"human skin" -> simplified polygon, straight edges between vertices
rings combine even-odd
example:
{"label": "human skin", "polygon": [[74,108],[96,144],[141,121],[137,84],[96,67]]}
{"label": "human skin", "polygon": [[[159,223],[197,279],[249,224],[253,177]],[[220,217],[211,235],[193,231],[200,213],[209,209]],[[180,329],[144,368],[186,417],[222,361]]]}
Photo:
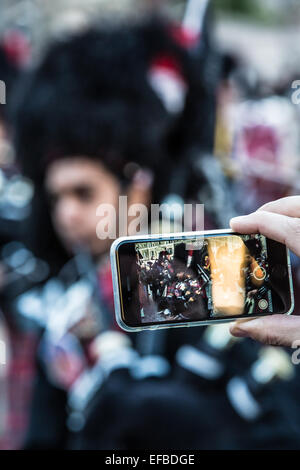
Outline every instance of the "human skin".
{"label": "human skin", "polygon": [[[231,229],[242,234],[258,233],[284,244],[299,257],[300,255],[300,196],[290,196],[263,205],[257,211],[247,215],[233,218],[230,222]],[[300,340],[300,317],[293,315],[279,315],[281,314],[251,319],[240,320],[233,323],[230,328],[231,335],[238,337],[249,337],[262,343],[272,345],[291,347],[295,342]]]}
{"label": "human skin", "polygon": [[[108,252],[113,239],[108,238],[100,239],[97,235],[96,228],[99,221],[97,210],[100,204],[111,205],[118,215],[119,197],[122,193],[120,183],[116,176],[100,162],[87,157],[66,157],[51,163],[47,169],[45,181],[45,188],[51,204],[51,215],[54,228],[69,252],[75,251],[81,248],[87,251],[96,258]],[[151,198],[151,182],[141,169],[128,186],[126,193],[129,208],[131,204],[138,203],[148,206]],[[112,219],[111,223],[116,222]]]}

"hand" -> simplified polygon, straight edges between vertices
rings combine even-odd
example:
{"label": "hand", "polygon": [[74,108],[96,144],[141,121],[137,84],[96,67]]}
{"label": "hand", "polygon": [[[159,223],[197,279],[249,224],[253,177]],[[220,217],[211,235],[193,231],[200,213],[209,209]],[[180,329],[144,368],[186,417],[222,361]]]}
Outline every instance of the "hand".
{"label": "hand", "polygon": [[[266,204],[261,207],[255,212],[248,215],[233,218],[230,222],[231,228],[235,231],[244,234],[259,233],[284,244],[299,257],[300,255],[300,196],[291,196],[274,201]],[[247,319],[238,321],[232,324],[230,328],[231,333],[235,336],[242,337],[249,337],[266,344],[285,346],[291,346],[293,342],[300,339],[300,317],[295,316],[277,315],[273,315],[252,319]]]}
{"label": "hand", "polygon": [[298,341],[298,346],[300,342],[300,316],[279,314],[275,315],[267,316],[251,319],[240,320],[233,323],[230,327],[230,333],[236,337],[247,337],[268,345],[279,346],[284,346],[291,347],[294,342]]}
{"label": "hand", "polygon": [[290,196],[266,204],[260,207],[257,211],[245,216],[241,216],[231,219],[230,225],[233,230],[243,234],[259,233],[284,244],[300,258],[300,196]]}

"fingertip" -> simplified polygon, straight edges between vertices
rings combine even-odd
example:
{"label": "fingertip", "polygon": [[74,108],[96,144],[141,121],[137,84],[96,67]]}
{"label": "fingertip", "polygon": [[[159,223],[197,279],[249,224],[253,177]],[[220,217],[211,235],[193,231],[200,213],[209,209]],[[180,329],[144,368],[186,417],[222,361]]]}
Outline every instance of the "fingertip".
{"label": "fingertip", "polygon": [[230,226],[233,231],[239,232],[244,229],[243,228],[245,224],[245,218],[248,216],[239,216],[232,218],[229,223],[230,223]]}
{"label": "fingertip", "polygon": [[242,217],[243,216],[239,216],[231,218],[229,223],[231,228],[232,228],[238,224],[240,220]]}
{"label": "fingertip", "polygon": [[242,323],[242,322],[237,321],[231,324],[229,329],[231,334],[236,337],[245,337],[249,336],[249,335],[246,329],[243,328]]}

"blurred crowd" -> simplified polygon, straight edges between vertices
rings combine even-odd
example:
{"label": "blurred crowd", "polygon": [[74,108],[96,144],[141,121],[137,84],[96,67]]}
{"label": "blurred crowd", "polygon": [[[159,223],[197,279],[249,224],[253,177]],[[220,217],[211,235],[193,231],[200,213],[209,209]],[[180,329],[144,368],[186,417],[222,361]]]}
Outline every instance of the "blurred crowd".
{"label": "blurred crowd", "polygon": [[[205,210],[205,229],[226,228],[232,216],[252,211],[270,200],[299,193],[300,151],[300,107],[291,102],[292,83],[297,77],[294,70],[279,83],[261,81],[258,72],[233,51],[223,51],[217,45],[212,34],[216,19],[212,1],[190,0],[182,4],[181,19],[175,18],[156,2],[150,2],[153,11],[123,20],[83,22],[72,16],[70,21],[40,47],[31,43],[27,30],[19,25],[0,29],[0,79],[5,85],[5,96],[1,96],[0,117],[0,449],[276,449],[299,448],[300,424],[300,368],[292,363],[290,351],[256,344],[247,339],[237,340],[230,336],[227,325],[174,329],[124,334],[115,323],[109,252],[111,240],[97,238],[97,205],[108,202],[117,209],[119,195],[127,195],[129,204],[174,203],[203,203]],[[155,266],[141,266],[146,295],[156,296],[172,287],[172,261],[166,252]],[[293,257],[293,275],[297,315],[299,306],[300,263]],[[190,286],[197,298],[199,285]],[[169,305],[161,307],[168,314]]]}

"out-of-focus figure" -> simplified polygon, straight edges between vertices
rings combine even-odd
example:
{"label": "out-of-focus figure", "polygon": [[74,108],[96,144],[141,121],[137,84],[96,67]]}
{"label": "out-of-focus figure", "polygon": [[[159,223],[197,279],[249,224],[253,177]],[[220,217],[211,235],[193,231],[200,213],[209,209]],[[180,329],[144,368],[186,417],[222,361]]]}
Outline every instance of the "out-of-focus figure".
{"label": "out-of-focus figure", "polygon": [[15,152],[12,144],[10,110],[15,94],[16,85],[22,74],[23,66],[28,58],[28,45],[22,34],[11,30],[0,36],[0,78],[5,85],[5,103],[0,103],[0,273],[0,319],[1,363],[0,367],[1,383],[1,425],[0,448],[9,449],[19,447],[24,437],[24,432],[27,425],[27,420],[33,376],[33,360],[36,341],[34,332],[26,330],[19,317],[13,314],[11,300],[36,282],[37,278],[30,280],[30,276],[39,271],[33,257],[21,242],[24,238],[33,190],[33,186],[31,182],[20,175],[15,159]]}
{"label": "out-of-focus figure", "polygon": [[[225,160],[229,165],[215,158],[213,152],[216,105],[216,93],[220,88],[221,60],[211,42],[211,13],[207,2],[190,0],[182,25],[159,19],[128,24],[87,27],[53,42],[21,81],[13,108],[13,128],[16,153],[23,172],[34,184],[29,233],[21,239],[26,245],[6,243],[2,254],[15,291],[8,299],[9,310],[31,327],[38,325],[40,339],[36,354],[37,372],[27,435],[23,447],[29,449],[90,448],[115,449],[285,448],[298,445],[299,419],[297,375],[287,363],[285,351],[281,351],[281,367],[276,366],[279,355],[261,354],[259,347],[246,341],[233,341],[225,328],[194,328],[126,335],[118,329],[114,321],[113,297],[108,253],[110,245],[120,228],[118,224],[111,239],[99,236],[114,213],[118,214],[120,196],[127,196],[127,205],[142,204],[149,209],[151,203],[200,202],[205,204],[205,228],[224,228],[236,211],[235,206],[247,199],[239,197],[235,184],[229,185],[222,166],[233,184],[238,173],[236,162],[232,157],[236,126],[223,147],[232,152]],[[154,277],[145,289],[156,295],[165,287]],[[281,402],[282,390],[289,396],[289,407]],[[108,217],[103,211],[103,204],[113,209]],[[230,106],[230,89],[222,102]],[[154,253],[151,264],[159,265]],[[187,251],[183,261],[188,264]]]}
{"label": "out-of-focus figure", "polygon": [[[118,213],[119,196],[126,195],[128,207],[135,202],[149,207],[151,202],[161,201],[176,190],[182,199],[197,198],[187,183],[195,172],[203,184],[210,181],[205,172],[212,166],[215,174],[225,188],[221,170],[209,154],[212,148],[214,113],[213,93],[205,78],[207,51],[198,44],[198,35],[189,36],[179,26],[168,22],[155,20],[135,25],[89,30],[54,44],[39,64],[28,76],[24,89],[20,89],[15,118],[16,150],[25,174],[35,182],[35,196],[31,229],[35,253],[48,260],[56,277],[51,279],[40,292],[30,290],[18,299],[17,307],[23,315],[36,319],[44,330],[38,353],[39,372],[33,402],[32,416],[26,448],[65,448],[73,431],[82,431],[84,446],[104,446],[100,429],[93,427],[94,438],[84,438],[84,430],[92,418],[83,418],[86,399],[79,399],[83,392],[88,397],[97,394],[102,401],[101,370],[106,368],[101,337],[104,333],[116,329],[113,316],[112,290],[108,251],[112,239],[98,238],[96,229],[99,223],[99,207],[110,204]],[[171,332],[165,335],[138,334],[133,340],[137,352],[131,352],[128,359],[137,354],[163,354],[144,375],[163,376],[169,373],[168,361],[173,362],[175,349],[191,334],[186,331],[179,336]],[[124,334],[111,337],[113,351],[115,338],[118,357],[114,359],[114,368],[127,367],[126,357],[119,350],[120,345],[130,351],[127,341],[120,340]],[[169,424],[161,441],[162,447],[173,436],[173,445],[192,445],[191,435],[175,440]],[[211,223],[220,223],[221,211],[211,203]],[[178,189],[179,167],[188,175]],[[156,403],[151,410],[159,417],[161,408]],[[206,153],[207,164],[202,163],[201,150]],[[211,193],[203,193],[206,202],[212,199]],[[174,399],[172,382],[167,388]],[[157,385],[157,393],[163,393],[163,385]],[[99,413],[104,405],[99,404],[95,413]],[[193,156],[196,151],[198,156],[195,165]],[[103,432],[108,423],[103,420]],[[139,433],[133,430],[136,440]],[[130,378],[130,388],[135,386]],[[217,81],[213,73],[210,79]]]}

